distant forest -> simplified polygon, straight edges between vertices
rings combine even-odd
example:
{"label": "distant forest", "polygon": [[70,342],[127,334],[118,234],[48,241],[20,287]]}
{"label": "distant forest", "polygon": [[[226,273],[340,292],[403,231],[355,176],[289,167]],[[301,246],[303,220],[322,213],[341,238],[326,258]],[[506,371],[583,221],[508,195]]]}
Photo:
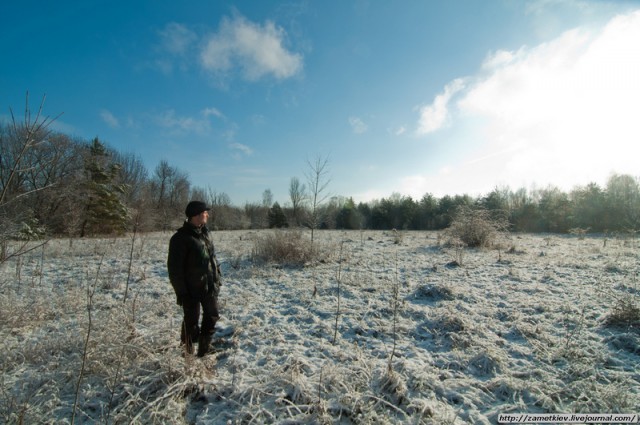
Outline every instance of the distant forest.
{"label": "distant forest", "polygon": [[436,197],[427,192],[420,200],[395,193],[387,198],[356,204],[351,197],[334,196],[314,197],[314,172],[304,183],[295,177],[291,178],[289,189],[291,200],[283,205],[274,202],[270,189],[265,189],[261,200],[240,206],[231,204],[229,196],[210,187],[198,187],[191,184],[187,173],[162,160],[150,173],[138,156],[115,151],[99,139],[83,140],[58,132],[49,131],[50,119],[26,114],[25,120],[5,123],[0,126],[0,237],[25,239],[52,236],[76,237],[117,234],[134,231],[173,230],[184,220],[184,207],[190,199],[201,199],[212,206],[213,216],[211,227],[222,230],[280,227],[309,227],[332,229],[371,229],[434,230],[447,228],[459,206],[481,208],[507,219],[512,231],[565,233],[575,231],[599,233],[614,232],[634,232],[640,228],[640,185],[637,176],[612,174],[604,187],[592,183],[577,187],[567,193],[555,187],[536,189],[497,187],[489,193],[478,197],[463,195]]}

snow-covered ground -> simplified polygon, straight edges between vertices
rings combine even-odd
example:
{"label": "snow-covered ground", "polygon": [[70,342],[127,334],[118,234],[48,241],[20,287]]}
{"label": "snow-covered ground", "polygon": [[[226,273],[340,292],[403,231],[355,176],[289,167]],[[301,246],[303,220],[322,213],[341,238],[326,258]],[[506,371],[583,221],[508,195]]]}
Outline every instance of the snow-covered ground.
{"label": "snow-covered ground", "polygon": [[443,245],[437,232],[320,231],[315,234],[324,253],[316,266],[295,267],[251,261],[255,241],[270,231],[227,231],[213,233],[225,276],[220,301],[223,319],[218,323],[214,353],[202,359],[181,356],[178,340],[181,315],[167,277],[166,260],[169,233],[148,234],[114,239],[54,240],[0,267],[0,324],[2,379],[0,398],[0,423],[282,423],[378,423],[496,423],[498,413],[640,412],[640,333],[638,321],[611,327],[610,315],[640,306],[640,242],[635,239],[546,235],[511,235],[500,251],[467,249],[460,253]]}

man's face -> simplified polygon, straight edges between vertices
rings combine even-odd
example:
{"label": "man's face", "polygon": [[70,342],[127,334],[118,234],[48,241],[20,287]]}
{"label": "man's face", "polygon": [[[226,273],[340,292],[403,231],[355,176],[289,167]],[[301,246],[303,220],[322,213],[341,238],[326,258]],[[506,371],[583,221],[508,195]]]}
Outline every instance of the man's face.
{"label": "man's face", "polygon": [[191,218],[191,223],[196,226],[200,227],[206,224],[208,220],[209,216],[209,212],[207,211],[203,211],[202,213],[198,215]]}

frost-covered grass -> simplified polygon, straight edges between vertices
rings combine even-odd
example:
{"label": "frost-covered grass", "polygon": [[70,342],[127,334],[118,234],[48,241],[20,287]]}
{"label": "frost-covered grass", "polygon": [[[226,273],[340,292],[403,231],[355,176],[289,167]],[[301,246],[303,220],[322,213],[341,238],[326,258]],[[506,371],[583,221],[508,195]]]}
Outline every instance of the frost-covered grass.
{"label": "frost-covered grass", "polygon": [[[170,233],[155,233],[136,238],[130,267],[131,237],[114,239],[55,240],[23,257],[6,262],[0,269],[0,313],[1,363],[0,423],[108,423],[434,423],[496,423],[498,413],[543,412],[637,412],[640,408],[640,324],[637,314],[640,298],[638,241],[546,235],[512,235],[506,250],[465,249],[463,266],[455,266],[456,250],[440,245],[436,232],[404,232],[401,238],[392,232],[328,231],[316,232],[322,261],[293,266],[255,261],[256,242],[273,231],[214,232],[225,279],[221,297],[222,316],[214,342],[215,352],[203,359],[183,358],[178,345],[181,315],[168,281],[165,263]],[[126,303],[124,299],[127,276],[131,275]]]}

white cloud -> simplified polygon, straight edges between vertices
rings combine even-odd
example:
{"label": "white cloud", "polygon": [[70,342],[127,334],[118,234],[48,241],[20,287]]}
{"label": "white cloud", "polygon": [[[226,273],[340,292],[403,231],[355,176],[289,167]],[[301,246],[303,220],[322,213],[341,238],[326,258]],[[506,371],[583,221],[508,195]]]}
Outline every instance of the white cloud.
{"label": "white cloud", "polygon": [[483,68],[488,74],[477,81],[458,105],[463,113],[486,119],[483,136],[487,141],[483,152],[478,153],[491,177],[507,181],[555,184],[567,189],[577,184],[585,184],[591,181],[603,183],[611,172],[637,174],[636,158],[639,152],[640,126],[637,117],[640,100],[640,11],[614,18],[601,31],[571,30],[552,41],[530,49],[521,49],[517,52],[499,52],[487,59]]}
{"label": "white cloud", "polygon": [[237,17],[233,19],[223,19],[219,31],[208,38],[200,55],[201,63],[205,69],[217,73],[226,72],[237,66],[241,69],[245,78],[251,81],[255,81],[266,75],[272,75],[279,79],[289,78],[301,71],[303,63],[301,55],[288,51],[284,45],[285,31],[268,20],[263,26],[249,21],[242,17]]}
{"label": "white cloud", "polygon": [[436,131],[446,125],[449,116],[448,107],[449,101],[451,100],[452,96],[464,88],[464,83],[462,79],[456,79],[446,86],[442,94],[437,95],[432,104],[420,108],[420,116],[416,133],[419,137]]}
{"label": "white cloud", "polygon": [[211,107],[212,108],[207,108],[202,111],[203,115],[206,117],[213,115],[214,116],[218,118],[224,119],[225,117],[217,108]]}
{"label": "white cloud", "polygon": [[400,136],[406,133],[406,128],[403,126],[401,126],[393,130],[393,134],[397,136]]}
{"label": "white cloud", "polygon": [[[180,132],[189,133],[206,134],[210,132],[211,128],[209,117],[213,116],[226,121],[226,117],[221,111],[214,107],[209,107],[200,111],[200,117],[182,116],[177,116],[175,110],[171,109],[165,111],[155,117],[155,121],[161,126],[167,128]],[[231,128],[230,132],[231,135],[233,131]]]}
{"label": "white cloud", "polygon": [[423,175],[404,176],[400,181],[401,193],[410,196],[415,200],[419,200],[427,191],[428,182],[428,178]]}
{"label": "white cloud", "polygon": [[546,43],[513,51],[499,51],[489,55],[477,76],[465,78],[466,87],[457,94],[455,104],[447,94],[454,91],[447,87],[428,108],[424,108],[420,128],[425,132],[439,128],[448,119],[452,122],[456,140],[448,148],[454,150],[447,168],[433,173],[416,173],[401,180],[402,192],[413,196],[430,191],[437,195],[466,193],[474,195],[485,194],[498,185],[507,185],[513,188],[554,185],[566,190],[592,182],[604,185],[612,172],[638,175],[637,159],[640,154],[640,121],[637,117],[640,103],[640,11],[616,17],[597,30],[584,27],[568,31]]}
{"label": "white cloud", "polygon": [[198,41],[198,37],[196,33],[184,25],[173,22],[167,24],[163,29],[158,32],[160,40],[158,48],[159,55],[154,61],[154,66],[166,75],[171,74],[176,66],[183,70],[187,69],[191,62],[193,53]]}
{"label": "white cloud", "polygon": [[356,134],[361,134],[365,133],[368,129],[368,127],[360,118],[356,117],[349,117],[349,119],[348,120],[353,132]]}
{"label": "white cloud", "polygon": [[489,55],[482,65],[482,68],[490,71],[499,68],[500,66],[507,65],[513,61],[518,54],[518,52],[512,52],[501,50],[496,52]]}
{"label": "white cloud", "polygon": [[119,128],[120,126],[119,120],[109,111],[107,110],[103,110],[100,112],[100,116],[104,122],[112,128]]}
{"label": "white cloud", "polygon": [[174,55],[185,55],[197,39],[197,35],[184,25],[177,23],[168,23],[160,33],[161,41],[163,49]]}
{"label": "white cloud", "polygon": [[187,116],[185,117],[176,116],[175,110],[168,110],[155,117],[156,122],[161,126],[181,133],[188,133],[207,134],[210,130],[210,124],[206,117],[203,119],[199,119]]}
{"label": "white cloud", "polygon": [[233,143],[228,146],[232,149],[232,150],[241,152],[245,155],[249,156],[253,154],[253,150],[248,146],[240,143]]}
{"label": "white cloud", "polygon": [[356,194],[352,196],[355,203],[366,202],[364,203],[370,202],[373,200],[378,200],[383,198],[389,195],[383,191],[375,189],[370,189]]}
{"label": "white cloud", "polygon": [[267,121],[266,117],[264,115],[260,114],[253,114],[250,118],[253,125],[259,126],[264,125]]}
{"label": "white cloud", "polygon": [[451,195],[476,192],[474,187],[469,190],[459,191],[460,187],[470,188],[468,177],[457,171],[455,173],[451,166],[446,165],[441,167],[438,171],[432,174],[416,174],[403,177],[399,179],[398,185],[401,194],[410,196],[415,200],[421,199],[425,194],[429,193],[437,197],[441,197],[445,195]]}

